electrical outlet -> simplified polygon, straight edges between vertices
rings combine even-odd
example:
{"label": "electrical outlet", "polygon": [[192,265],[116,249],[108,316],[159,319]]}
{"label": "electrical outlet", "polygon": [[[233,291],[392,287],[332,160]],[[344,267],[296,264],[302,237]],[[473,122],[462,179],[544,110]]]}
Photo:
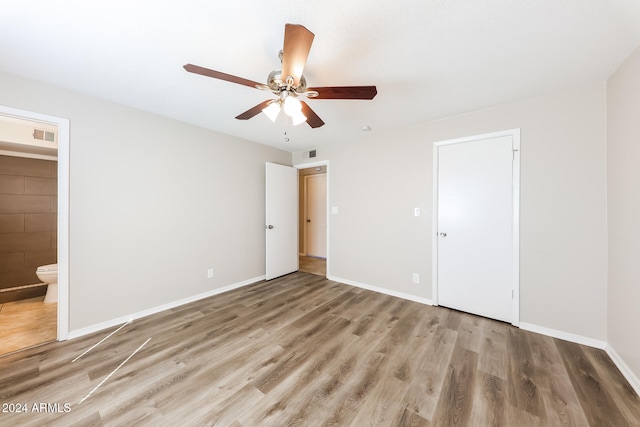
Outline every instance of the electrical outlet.
{"label": "electrical outlet", "polygon": [[413,273],[413,283],[418,284],[419,282],[419,274],[417,273]]}
{"label": "electrical outlet", "polygon": [[214,272],[213,268],[211,268],[207,270],[207,278],[213,278],[214,274]]}

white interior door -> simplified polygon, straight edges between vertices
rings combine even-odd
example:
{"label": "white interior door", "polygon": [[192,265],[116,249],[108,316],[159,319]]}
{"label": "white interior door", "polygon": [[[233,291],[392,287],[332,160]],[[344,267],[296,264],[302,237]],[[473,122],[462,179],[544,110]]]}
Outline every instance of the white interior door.
{"label": "white interior door", "polygon": [[315,175],[309,175],[305,176],[306,195],[306,216],[305,220],[307,244],[307,255],[322,258],[326,258],[326,174],[317,174]]}
{"label": "white interior door", "polygon": [[438,304],[478,315],[513,323],[514,285],[514,232],[516,221],[514,221],[514,147],[512,134],[488,138],[473,139],[437,146],[437,288]]}
{"label": "white interior door", "polygon": [[266,225],[266,279],[269,280],[298,270],[298,173],[296,168],[266,162],[266,209],[265,213]]}

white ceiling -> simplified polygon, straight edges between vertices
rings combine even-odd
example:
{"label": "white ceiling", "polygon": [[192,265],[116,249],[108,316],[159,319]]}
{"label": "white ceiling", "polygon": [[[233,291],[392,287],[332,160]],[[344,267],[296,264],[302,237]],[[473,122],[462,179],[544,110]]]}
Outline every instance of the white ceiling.
{"label": "white ceiling", "polygon": [[[249,0],[224,1],[204,0],[93,0],[22,0],[3,3],[0,15],[0,70],[35,79],[290,151],[317,147],[327,141],[346,141],[366,135],[359,128],[368,124],[373,132],[439,118],[606,79],[640,42],[640,1],[636,0],[359,0],[355,1]],[[245,122],[233,117],[268,98],[270,93],[185,72],[182,65],[191,63],[264,83],[270,71],[280,68],[277,53],[282,47],[285,22],[302,24],[316,35],[304,73],[309,86],[376,85],[379,93],[373,101],[309,100],[309,104],[327,124],[315,130],[304,124],[294,128],[281,119],[275,124],[261,114]],[[291,141],[284,142],[285,129]]]}

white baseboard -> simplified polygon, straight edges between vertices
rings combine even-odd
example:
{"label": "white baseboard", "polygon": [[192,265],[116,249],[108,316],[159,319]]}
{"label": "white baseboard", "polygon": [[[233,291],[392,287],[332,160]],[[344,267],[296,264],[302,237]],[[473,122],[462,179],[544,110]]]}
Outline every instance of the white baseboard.
{"label": "white baseboard", "polygon": [[427,305],[433,305],[433,301],[427,298],[418,297],[414,295],[393,291],[387,289],[369,285],[347,279],[331,276],[327,276],[328,279],[333,281],[372,291],[408,300],[420,303]]}
{"label": "white baseboard", "polygon": [[[260,276],[196,295],[151,308],[128,316],[124,316],[70,332],[67,339],[73,339],[109,328],[170,309],[213,296],[249,285],[265,279],[265,276]],[[521,329],[588,346],[605,350],[614,363],[636,392],[640,396],[640,380],[612,347],[607,342],[529,323],[520,322]],[[419,297],[409,294],[394,291],[334,276],[328,276],[329,280],[372,291],[412,301],[428,305],[434,305],[431,299]]]}
{"label": "white baseboard", "polygon": [[520,322],[519,328],[529,331],[575,343],[605,350],[607,342],[566,332],[528,323]]}
{"label": "white baseboard", "polygon": [[265,279],[265,275],[257,277],[216,289],[158,306],[129,315],[110,320],[69,332],[68,339],[73,339],[109,328],[121,325],[127,322],[154,314],[193,302],[252,284]]}
{"label": "white baseboard", "polygon": [[521,322],[520,328],[529,331],[576,343],[604,350],[609,356],[616,366],[627,380],[638,395],[640,395],[640,380],[620,356],[607,342],[570,333],[552,329],[532,324]]}
{"label": "white baseboard", "polygon": [[615,350],[607,343],[605,350],[614,363],[624,376],[638,395],[640,395],[640,379],[636,375]]}
{"label": "white baseboard", "polygon": [[[549,328],[520,321],[519,328],[525,330],[583,345],[605,350],[616,366],[627,380],[638,395],[640,395],[640,380],[630,368],[611,346],[605,341],[595,339],[575,334]],[[417,302],[428,305],[433,305],[432,300],[373,286],[338,277],[329,276],[328,279],[338,282],[357,287]]]}

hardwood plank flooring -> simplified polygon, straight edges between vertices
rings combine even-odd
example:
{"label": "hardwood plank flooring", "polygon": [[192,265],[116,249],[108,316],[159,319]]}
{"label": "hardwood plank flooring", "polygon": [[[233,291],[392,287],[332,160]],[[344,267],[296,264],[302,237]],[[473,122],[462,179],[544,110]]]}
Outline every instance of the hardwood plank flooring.
{"label": "hardwood plank flooring", "polygon": [[[300,272],[270,281],[258,283],[134,321],[72,364],[72,360],[117,328],[113,328],[67,342],[56,342],[0,357],[0,425],[35,426],[315,426],[640,426],[640,399],[603,351],[524,331],[507,324],[440,307],[432,307],[330,281],[321,276]],[[136,355],[130,355],[151,337]]]}
{"label": "hardwood plank flooring", "polygon": [[326,259],[322,258],[312,257],[299,255],[299,270],[321,276],[326,277]]}
{"label": "hardwood plank flooring", "polygon": [[9,302],[0,305],[0,355],[9,353],[51,341],[57,340],[57,303],[43,303],[44,296],[31,298]]}

